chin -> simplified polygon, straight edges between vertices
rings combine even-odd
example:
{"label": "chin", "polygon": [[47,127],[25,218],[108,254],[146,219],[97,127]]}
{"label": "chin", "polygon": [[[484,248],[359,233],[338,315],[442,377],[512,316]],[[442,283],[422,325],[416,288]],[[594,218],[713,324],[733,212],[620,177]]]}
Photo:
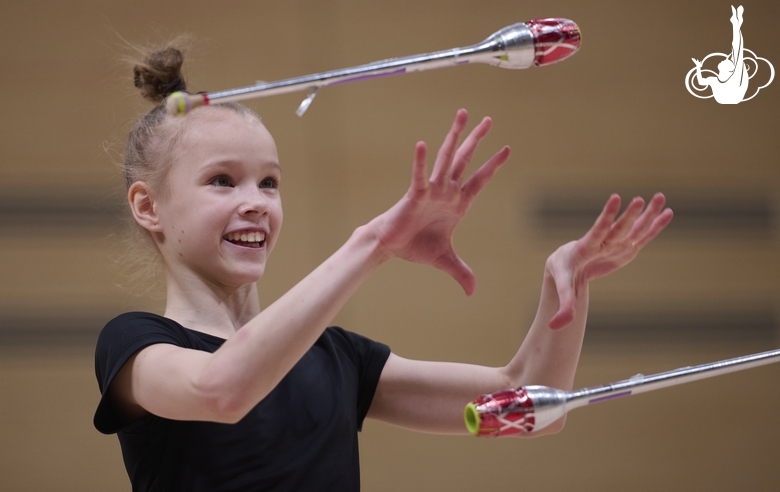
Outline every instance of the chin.
{"label": "chin", "polygon": [[258,282],[263,277],[264,273],[264,267],[260,268],[247,269],[243,270],[239,273],[235,273],[232,277],[234,279],[233,282],[239,285],[244,285]]}
{"label": "chin", "polygon": [[248,284],[252,284],[260,280],[264,274],[265,265],[260,265],[256,264],[232,264],[220,271],[212,271],[211,276],[215,282],[221,285],[235,287],[237,288]]}

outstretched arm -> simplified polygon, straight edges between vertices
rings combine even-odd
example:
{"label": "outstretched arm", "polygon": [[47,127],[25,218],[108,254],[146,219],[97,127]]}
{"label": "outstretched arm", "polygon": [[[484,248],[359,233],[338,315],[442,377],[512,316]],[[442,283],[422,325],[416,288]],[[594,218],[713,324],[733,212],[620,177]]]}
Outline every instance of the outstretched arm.
{"label": "outstretched arm", "polygon": [[[571,389],[583,339],[588,305],[588,283],[621,268],[631,262],[641,249],[666,227],[673,217],[670,209],[663,210],[665,198],[658,193],[643,212],[644,200],[635,198],[620,218],[616,219],[621,202],[617,194],[610,197],[596,223],[582,239],[562,245],[546,261],[540,304],[534,321],[518,352],[506,367],[495,368],[453,363],[414,361],[391,355],[382,374],[369,414],[373,418],[420,431],[447,433],[467,433],[463,421],[463,408],[467,402],[482,394],[527,384],[541,384],[562,389]],[[562,418],[558,423],[530,436],[557,432],[564,426]]]}
{"label": "outstretched arm", "polygon": [[397,257],[434,266],[450,273],[470,295],[475,285],[473,273],[454,252],[451,242],[453,231],[479,192],[509,156],[509,149],[505,147],[490,159],[462,184],[462,176],[479,142],[491,128],[491,119],[485,118],[469,135],[459,148],[458,141],[467,121],[466,111],[460,110],[439,153],[430,179],[426,178],[426,145],[420,142],[416,149],[411,187],[402,199],[388,211],[355,231],[347,243],[293,288],[242,327],[213,354],[162,344],[151,345],[139,351],[127,362],[111,386],[110,395],[129,420],[151,413],[170,419],[234,422],[239,420],[271,391],[315,342],[356,289],[388,258]]}

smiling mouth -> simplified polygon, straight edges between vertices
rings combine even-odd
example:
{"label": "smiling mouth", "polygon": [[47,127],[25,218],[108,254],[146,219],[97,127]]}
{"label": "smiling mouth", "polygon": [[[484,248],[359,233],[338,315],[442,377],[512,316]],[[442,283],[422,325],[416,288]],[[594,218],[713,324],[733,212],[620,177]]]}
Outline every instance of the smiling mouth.
{"label": "smiling mouth", "polygon": [[265,245],[266,234],[262,232],[253,232],[239,231],[224,235],[223,239],[233,244],[244,247],[255,248],[260,248]]}

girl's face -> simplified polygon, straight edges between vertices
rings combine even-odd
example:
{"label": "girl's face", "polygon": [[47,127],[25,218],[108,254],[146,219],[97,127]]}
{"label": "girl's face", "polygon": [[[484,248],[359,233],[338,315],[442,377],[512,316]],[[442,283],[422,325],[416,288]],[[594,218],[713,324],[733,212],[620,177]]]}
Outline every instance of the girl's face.
{"label": "girl's face", "polygon": [[167,183],[168,187],[155,204],[160,226],[156,239],[168,267],[176,274],[195,274],[210,283],[230,287],[236,287],[256,281],[263,275],[266,262],[279,234],[283,216],[279,188],[281,174],[275,142],[265,127],[255,119],[226,110],[208,110],[187,123],[187,131],[176,145]]}

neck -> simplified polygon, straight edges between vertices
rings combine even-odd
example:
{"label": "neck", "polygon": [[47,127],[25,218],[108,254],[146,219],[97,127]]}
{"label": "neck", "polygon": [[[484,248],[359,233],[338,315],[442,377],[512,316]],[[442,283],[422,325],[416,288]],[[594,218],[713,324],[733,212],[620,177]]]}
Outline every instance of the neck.
{"label": "neck", "polygon": [[172,274],[169,270],[166,275],[167,291],[167,301],[164,316],[174,320],[186,327],[198,331],[223,338],[228,338],[261,311],[256,284],[251,283],[236,287],[213,284],[194,274],[184,276]]}

